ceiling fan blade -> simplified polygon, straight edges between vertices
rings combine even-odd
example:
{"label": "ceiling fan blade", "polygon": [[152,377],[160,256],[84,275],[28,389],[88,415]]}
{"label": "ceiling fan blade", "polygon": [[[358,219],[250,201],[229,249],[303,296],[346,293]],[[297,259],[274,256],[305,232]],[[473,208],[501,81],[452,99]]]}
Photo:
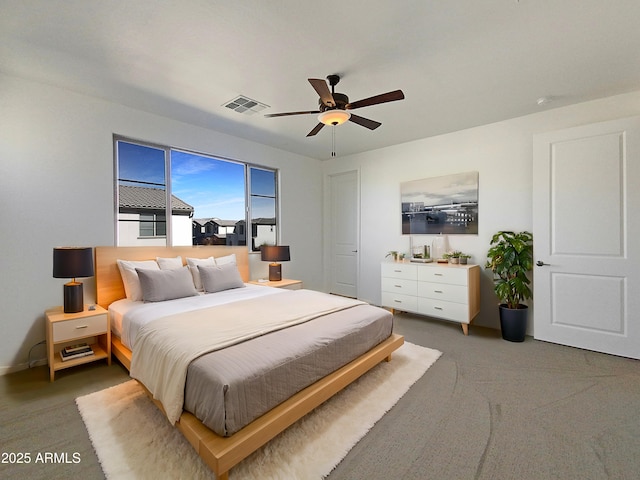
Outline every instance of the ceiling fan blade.
{"label": "ceiling fan blade", "polygon": [[289,112],[281,113],[269,114],[265,114],[265,117],[273,117],[290,116],[295,115],[314,114],[318,114],[321,112],[317,110],[314,111],[309,111]]}
{"label": "ceiling fan blade", "polygon": [[371,130],[373,130],[381,126],[381,123],[376,121],[372,120],[353,114],[351,114],[349,121],[353,122],[357,124],[365,127]]}
{"label": "ceiling fan blade", "polygon": [[405,99],[403,92],[400,90],[396,90],[357,101],[347,104],[345,108],[349,110],[378,104],[400,100]]}
{"label": "ceiling fan blade", "polygon": [[317,134],[324,126],[324,124],[322,123],[318,123],[307,135],[307,137],[313,136]]}
{"label": "ceiling fan blade", "polygon": [[308,79],[308,80],[318,94],[323,104],[329,107],[336,107],[335,101],[331,92],[325,80],[321,79]]}

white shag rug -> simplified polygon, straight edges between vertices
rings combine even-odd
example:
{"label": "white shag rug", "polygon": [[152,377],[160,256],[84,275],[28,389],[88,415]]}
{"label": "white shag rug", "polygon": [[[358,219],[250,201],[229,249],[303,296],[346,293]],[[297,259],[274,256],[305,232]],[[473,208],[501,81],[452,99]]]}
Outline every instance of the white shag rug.
{"label": "white shag rug", "polygon": [[[407,343],[393,353],[391,362],[383,362],[362,377],[289,428],[231,470],[229,474],[230,480],[303,479],[321,479],[327,476],[352,448],[371,428],[406,392],[440,356],[442,352]],[[107,479],[216,479],[214,475],[181,434],[172,426],[135,381],[131,381],[75,399]]]}

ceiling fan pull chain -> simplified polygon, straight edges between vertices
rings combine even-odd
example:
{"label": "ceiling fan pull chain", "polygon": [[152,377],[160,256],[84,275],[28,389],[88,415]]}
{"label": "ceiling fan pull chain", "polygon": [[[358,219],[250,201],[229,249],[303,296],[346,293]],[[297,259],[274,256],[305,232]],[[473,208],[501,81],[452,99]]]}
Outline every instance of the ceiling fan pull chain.
{"label": "ceiling fan pull chain", "polygon": [[335,130],[336,128],[334,124],[332,127],[332,151],[331,155],[332,157],[336,157],[335,146]]}

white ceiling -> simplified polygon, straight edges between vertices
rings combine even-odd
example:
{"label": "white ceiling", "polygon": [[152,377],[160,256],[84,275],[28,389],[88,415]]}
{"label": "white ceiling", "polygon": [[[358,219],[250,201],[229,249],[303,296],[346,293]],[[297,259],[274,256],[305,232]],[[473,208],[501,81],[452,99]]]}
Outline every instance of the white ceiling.
{"label": "white ceiling", "polygon": [[[314,115],[265,118],[264,113],[316,110],[318,97],[307,80],[337,73],[343,77],[335,91],[347,94],[352,101],[402,88],[406,100],[358,109],[354,113],[383,123],[375,132],[350,122],[335,128],[337,155],[342,156],[498,121],[561,106],[640,89],[640,1],[636,0],[254,0],[0,0],[0,71],[55,85],[318,159],[331,158],[331,127],[325,127],[315,138],[305,136],[318,122]],[[222,105],[241,94],[271,107],[250,117],[230,110]],[[536,103],[539,97],[550,97],[552,101],[541,106]]]}

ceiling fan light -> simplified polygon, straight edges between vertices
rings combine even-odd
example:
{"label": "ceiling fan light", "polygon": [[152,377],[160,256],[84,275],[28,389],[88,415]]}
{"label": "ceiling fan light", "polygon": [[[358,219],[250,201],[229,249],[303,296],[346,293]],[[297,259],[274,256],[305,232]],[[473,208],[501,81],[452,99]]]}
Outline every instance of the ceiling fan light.
{"label": "ceiling fan light", "polygon": [[352,115],[347,111],[339,109],[333,109],[322,112],[318,116],[318,120],[322,123],[326,125],[339,125],[349,120]]}

